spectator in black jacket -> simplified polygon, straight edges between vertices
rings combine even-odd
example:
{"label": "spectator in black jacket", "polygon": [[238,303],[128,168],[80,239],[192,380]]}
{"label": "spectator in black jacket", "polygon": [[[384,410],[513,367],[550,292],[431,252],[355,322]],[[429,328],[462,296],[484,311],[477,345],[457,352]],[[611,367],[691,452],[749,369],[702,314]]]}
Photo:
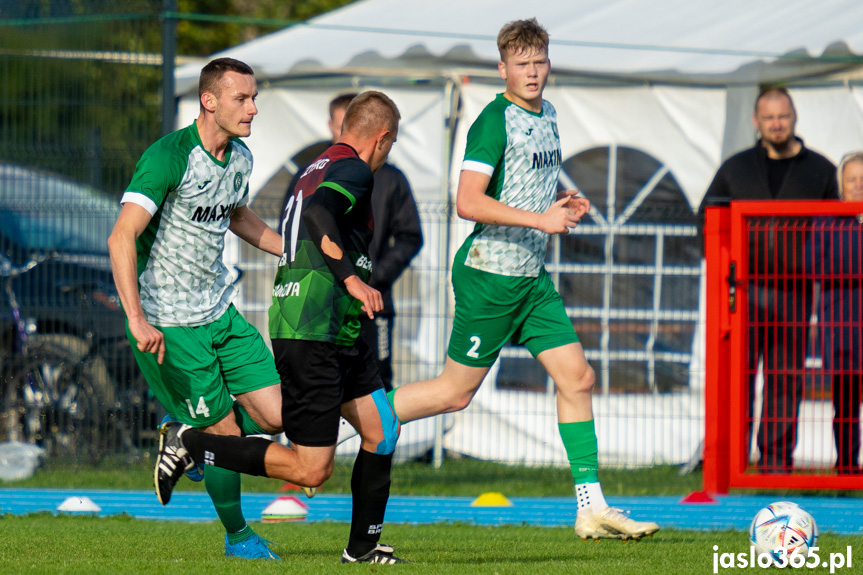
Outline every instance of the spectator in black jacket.
{"label": "spectator in black jacket", "polygon": [[[806,350],[805,341],[811,307],[811,282],[800,279],[771,279],[771,274],[795,274],[803,269],[801,258],[805,241],[801,232],[778,231],[777,219],[761,222],[756,231],[749,232],[749,259],[748,308],[750,329],[748,336],[749,418],[751,435],[754,410],[755,382],[759,361],[763,361],[764,394],[758,441],[760,454],[759,469],[766,473],[789,472],[793,466],[793,453],[796,443],[796,419],[803,391],[803,372]],[[753,122],[760,136],[754,147],[735,154],[721,165],[702,202],[702,208],[738,200],[809,200],[838,199],[835,166],[823,156],[806,148],[802,139],[795,135],[796,113],[790,94],[785,88],[772,87],[761,90],[756,100]]]}
{"label": "spectator in black jacket", "polygon": [[[375,228],[370,250],[373,267],[369,285],[381,292],[385,309],[375,314],[374,321],[361,314],[361,336],[375,353],[383,382],[387,392],[392,389],[393,372],[392,363],[392,335],[395,313],[391,288],[423,246],[423,239],[417,207],[408,182],[404,174],[390,163],[386,163],[374,174],[375,182],[372,200]],[[296,157],[298,170],[288,187],[290,191],[309,163],[315,159],[340,136],[345,110],[356,94],[350,93],[337,96],[329,104],[329,128],[333,139],[312,144]]]}

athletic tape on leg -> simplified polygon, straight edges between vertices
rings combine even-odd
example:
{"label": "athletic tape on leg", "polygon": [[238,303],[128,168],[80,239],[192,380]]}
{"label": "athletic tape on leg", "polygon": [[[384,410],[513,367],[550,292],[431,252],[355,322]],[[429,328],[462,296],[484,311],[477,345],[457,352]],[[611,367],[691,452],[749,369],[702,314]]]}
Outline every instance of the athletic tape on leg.
{"label": "athletic tape on leg", "polygon": [[393,453],[395,449],[399,434],[399,422],[387,398],[385,390],[379,389],[371,394],[377,408],[381,421],[382,428],[384,435],[384,439],[376,448],[375,454],[382,455],[388,455]]}

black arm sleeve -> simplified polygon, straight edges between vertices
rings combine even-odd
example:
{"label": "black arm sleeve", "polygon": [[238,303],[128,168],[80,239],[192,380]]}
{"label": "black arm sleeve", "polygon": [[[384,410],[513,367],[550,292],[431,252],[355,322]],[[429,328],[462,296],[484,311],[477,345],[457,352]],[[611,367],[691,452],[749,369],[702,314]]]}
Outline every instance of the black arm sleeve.
{"label": "black arm sleeve", "polygon": [[[349,277],[357,274],[356,270],[348,257],[338,229],[337,217],[346,213],[351,207],[351,203],[348,198],[336,190],[326,187],[320,187],[312,195],[303,210],[302,217],[311,239],[322,255],[328,266],[338,280],[342,282]],[[322,241],[325,236],[343,252],[341,258],[337,259],[327,254],[322,247]]]}

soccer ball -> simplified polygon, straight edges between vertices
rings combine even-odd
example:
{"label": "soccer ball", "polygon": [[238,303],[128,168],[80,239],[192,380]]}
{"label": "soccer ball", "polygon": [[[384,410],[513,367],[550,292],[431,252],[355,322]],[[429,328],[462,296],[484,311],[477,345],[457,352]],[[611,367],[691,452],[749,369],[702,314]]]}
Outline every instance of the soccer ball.
{"label": "soccer ball", "polygon": [[762,509],[757,513],[750,527],[750,541],[759,556],[763,554],[769,555],[776,564],[781,564],[781,553],[776,550],[784,547],[786,557],[790,557],[794,552],[808,557],[810,547],[815,545],[817,538],[817,528],[814,518],[803,508],[792,502],[784,501],[773,503]]}

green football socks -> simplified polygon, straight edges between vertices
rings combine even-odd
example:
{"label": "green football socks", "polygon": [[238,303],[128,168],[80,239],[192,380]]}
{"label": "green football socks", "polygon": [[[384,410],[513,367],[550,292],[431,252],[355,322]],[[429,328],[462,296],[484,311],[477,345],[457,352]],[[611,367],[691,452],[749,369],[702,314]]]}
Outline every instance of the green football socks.
{"label": "green football socks", "polygon": [[581,422],[559,423],[559,430],[568,458],[573,478],[575,484],[591,483],[598,482],[598,452],[597,439],[595,431],[594,420]]}
{"label": "green football socks", "polygon": [[[206,489],[211,498],[219,518],[228,533],[229,541],[233,535],[238,536],[247,525],[240,504],[241,483],[240,474],[219,467],[207,466],[204,480]],[[237,541],[243,540],[246,536],[238,537]]]}
{"label": "green football socks", "polygon": [[246,539],[252,536],[255,532],[246,524],[241,530],[235,533],[229,532],[227,534],[228,542],[233,545]]}
{"label": "green football socks", "polygon": [[[234,544],[249,537],[253,532],[248,526],[243,514],[240,501],[241,485],[241,477],[239,473],[222,468],[208,465],[205,474],[205,486],[212,500],[218,516],[227,531],[227,536],[230,543]],[[237,423],[244,435],[250,435],[267,434],[249,415],[239,404],[235,404],[234,411]]]}

